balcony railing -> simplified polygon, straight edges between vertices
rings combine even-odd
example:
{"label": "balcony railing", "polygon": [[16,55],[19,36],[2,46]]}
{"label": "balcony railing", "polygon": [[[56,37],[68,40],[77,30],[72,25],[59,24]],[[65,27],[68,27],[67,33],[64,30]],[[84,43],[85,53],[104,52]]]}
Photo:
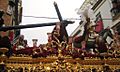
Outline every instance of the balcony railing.
{"label": "balcony railing", "polygon": [[111,10],[111,15],[112,13],[113,20],[117,18],[119,15],[120,17],[120,0],[111,0],[113,7]]}
{"label": "balcony railing", "polygon": [[120,8],[112,8],[111,10],[112,16],[115,16],[120,13]]}
{"label": "balcony railing", "polygon": [[111,0],[112,3],[117,3],[117,0]]}

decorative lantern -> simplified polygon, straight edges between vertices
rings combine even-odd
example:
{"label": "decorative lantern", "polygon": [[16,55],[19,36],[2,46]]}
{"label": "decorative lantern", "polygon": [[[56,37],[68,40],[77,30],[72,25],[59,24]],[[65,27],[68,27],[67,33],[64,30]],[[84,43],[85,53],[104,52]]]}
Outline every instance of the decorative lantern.
{"label": "decorative lantern", "polygon": [[48,42],[51,42],[52,40],[52,33],[47,33],[48,37]]}
{"label": "decorative lantern", "polygon": [[38,39],[32,39],[33,43],[33,47],[37,47],[37,43]]}

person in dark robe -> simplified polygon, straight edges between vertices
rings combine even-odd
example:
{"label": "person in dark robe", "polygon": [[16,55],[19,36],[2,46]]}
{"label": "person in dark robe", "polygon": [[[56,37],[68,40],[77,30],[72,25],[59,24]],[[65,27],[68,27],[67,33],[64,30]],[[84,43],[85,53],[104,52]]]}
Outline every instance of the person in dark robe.
{"label": "person in dark robe", "polygon": [[[0,48],[3,48],[4,47],[9,49],[8,53],[7,51],[6,54],[8,57],[12,55],[12,47],[10,46],[12,46],[9,38],[8,37],[8,36],[1,37],[0,35]],[[0,54],[2,54],[1,52]]]}
{"label": "person in dark robe", "polygon": [[[56,23],[56,26],[54,28],[52,32],[52,40],[56,41],[57,43],[58,41],[56,41],[56,38],[57,38],[61,43],[62,41],[67,41],[68,42],[68,34],[66,30],[66,24],[61,24],[60,22]],[[55,37],[57,37],[55,38]]]}
{"label": "person in dark robe", "polygon": [[2,27],[4,23],[4,19],[2,17],[4,13],[4,11],[0,10],[0,27]]}
{"label": "person in dark robe", "polygon": [[108,35],[112,40],[113,38],[113,36],[111,32],[110,27],[105,28],[107,29],[102,30],[99,34],[99,35],[96,39],[97,48],[100,53],[103,52],[107,52],[108,49],[106,45],[107,41],[106,40]]}
{"label": "person in dark robe", "polygon": [[110,30],[110,29],[109,25],[108,27],[100,32],[99,35],[103,37],[103,38],[106,43],[106,40],[107,36],[108,36],[113,39],[113,36]]}
{"label": "person in dark robe", "polygon": [[[10,49],[9,50],[6,54],[9,58],[10,55],[12,55],[12,51],[11,44],[9,37],[5,35],[6,36],[2,35],[4,36],[0,36],[0,48],[4,48],[3,47]],[[4,23],[4,19],[2,17],[4,13],[5,12],[1,10],[0,13],[0,27],[2,27]],[[0,54],[2,54],[1,52]],[[2,31],[1,30],[1,32],[2,32]]]}

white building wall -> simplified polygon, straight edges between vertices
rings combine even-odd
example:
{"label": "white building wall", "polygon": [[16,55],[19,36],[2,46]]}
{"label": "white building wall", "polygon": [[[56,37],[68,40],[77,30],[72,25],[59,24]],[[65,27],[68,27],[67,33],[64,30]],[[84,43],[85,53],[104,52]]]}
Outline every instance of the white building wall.
{"label": "white building wall", "polygon": [[[100,12],[102,19],[103,19],[104,28],[105,28],[109,26],[111,27],[113,26],[112,16],[110,11],[112,7],[112,3],[111,3],[111,0],[104,0],[95,8],[94,12],[96,16]],[[79,30],[82,28],[79,26],[73,31],[73,33],[70,35],[73,36]],[[83,5],[80,8],[80,9],[84,9],[86,4],[87,5],[90,2],[89,0],[86,0],[86,2],[83,3]],[[93,1],[96,2],[93,0]],[[92,0],[91,0],[92,1]]]}
{"label": "white building wall", "polygon": [[112,19],[111,12],[110,11],[112,7],[110,1],[108,0],[103,0],[103,1],[94,11],[96,16],[100,11],[101,16],[103,20],[104,28],[108,27],[109,25],[111,28],[112,24]]}

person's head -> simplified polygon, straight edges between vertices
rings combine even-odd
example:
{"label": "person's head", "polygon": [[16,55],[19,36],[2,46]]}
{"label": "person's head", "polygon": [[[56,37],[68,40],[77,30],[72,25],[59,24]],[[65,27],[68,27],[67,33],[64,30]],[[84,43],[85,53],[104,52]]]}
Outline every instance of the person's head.
{"label": "person's head", "polygon": [[19,40],[24,40],[24,35],[20,35],[19,38]]}

